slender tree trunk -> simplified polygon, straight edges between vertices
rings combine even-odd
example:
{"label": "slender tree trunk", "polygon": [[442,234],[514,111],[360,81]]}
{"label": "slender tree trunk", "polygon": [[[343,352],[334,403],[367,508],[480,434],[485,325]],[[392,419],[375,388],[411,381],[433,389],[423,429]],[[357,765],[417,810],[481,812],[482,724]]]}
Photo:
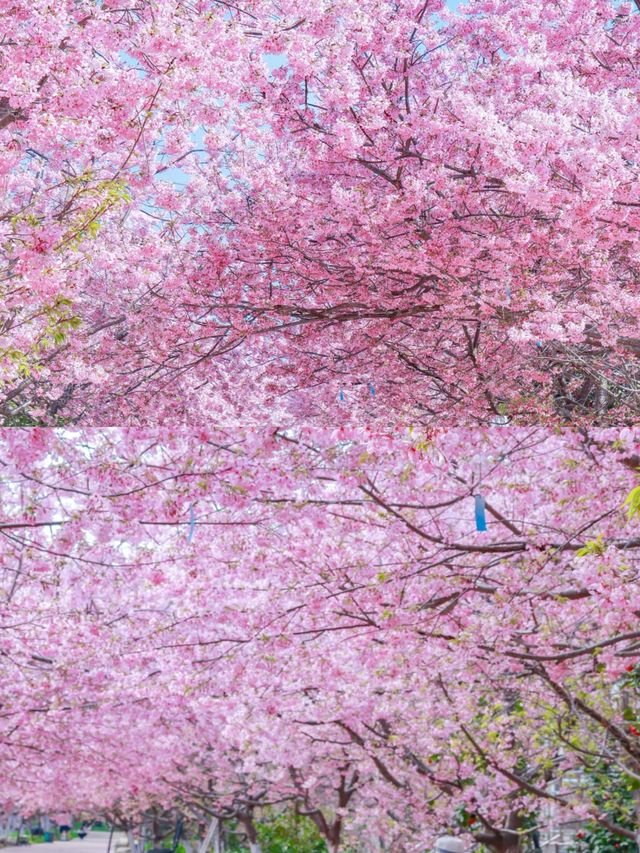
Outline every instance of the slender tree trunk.
{"label": "slender tree trunk", "polygon": [[222,835],[222,826],[220,821],[218,819],[215,829],[213,837],[213,849],[214,853],[224,853],[224,845]]}
{"label": "slender tree trunk", "polygon": [[130,853],[138,853],[137,844],[132,831],[128,829],[127,833],[127,837],[130,849]]}
{"label": "slender tree trunk", "polygon": [[634,792],[635,808],[635,824],[636,842],[640,849],[640,791]]}
{"label": "slender tree trunk", "polygon": [[[216,844],[215,840],[218,835],[219,838],[219,820],[213,816],[206,831],[205,836],[199,846],[198,853],[207,853],[211,845],[212,841]],[[218,848],[215,846],[216,853],[218,853]]]}

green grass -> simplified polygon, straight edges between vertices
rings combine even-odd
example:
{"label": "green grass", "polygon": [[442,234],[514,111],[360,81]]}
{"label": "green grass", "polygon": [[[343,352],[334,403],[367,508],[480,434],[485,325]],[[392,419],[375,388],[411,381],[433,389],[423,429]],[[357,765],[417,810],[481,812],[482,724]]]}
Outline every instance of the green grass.
{"label": "green grass", "polygon": [[[27,828],[20,831],[20,833],[14,831],[8,834],[7,839],[7,844],[15,844],[19,838],[23,841],[27,841],[31,844],[38,844],[49,843],[46,842],[43,834],[32,835]],[[53,840],[56,841],[60,839],[60,834],[58,830],[52,830]],[[78,837],[78,832],[75,830],[70,830],[69,837],[73,839]]]}

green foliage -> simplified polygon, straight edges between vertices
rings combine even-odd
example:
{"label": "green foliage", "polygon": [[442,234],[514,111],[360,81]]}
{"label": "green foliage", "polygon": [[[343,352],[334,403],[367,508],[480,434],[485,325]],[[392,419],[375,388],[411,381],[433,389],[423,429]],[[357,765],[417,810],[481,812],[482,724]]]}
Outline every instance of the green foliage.
{"label": "green foliage", "polygon": [[65,418],[58,416],[50,418],[47,420],[37,418],[23,410],[14,414],[10,412],[2,418],[1,427],[16,427],[31,426],[54,427],[59,427],[67,425],[72,422],[72,418]]}
{"label": "green foliage", "polygon": [[624,506],[627,507],[627,516],[628,520],[632,520],[636,515],[640,515],[640,485],[632,490],[625,501]]}
{"label": "green foliage", "polygon": [[610,853],[637,853],[638,849],[637,845],[631,840],[615,834],[596,824],[590,823],[580,835],[583,836],[572,849],[576,853]]}
{"label": "green foliage", "polygon": [[2,421],[2,427],[39,426],[43,424],[39,420],[35,419],[28,413],[24,411],[20,411],[15,414],[9,414],[4,417]]}
{"label": "green foliage", "polygon": [[[638,787],[638,782],[613,765],[603,765],[590,770],[587,774],[591,789],[591,797],[594,804],[610,820],[621,827],[636,831],[635,809],[635,791]],[[638,846],[634,841],[612,832],[590,820],[576,836],[576,842],[570,849],[570,853],[638,853]]]}
{"label": "green foliage", "polygon": [[[73,313],[73,301],[59,294],[51,304],[46,304],[30,319],[44,318],[45,324],[38,338],[33,344],[28,352],[11,347],[0,349],[0,362],[5,361],[12,369],[15,375],[15,381],[20,382],[38,374],[41,369],[40,358],[46,351],[64,344],[72,331],[78,329],[82,323],[81,318]],[[33,425],[30,423],[5,424],[5,426]]]}
{"label": "green foliage", "polygon": [[71,310],[72,306],[72,301],[64,297],[58,295],[52,305],[46,305],[43,310],[48,318],[48,322],[44,332],[41,344],[42,348],[59,345],[65,342],[68,333],[73,329],[77,329],[82,323],[81,319],[73,314]]}
{"label": "green foliage", "polygon": [[477,822],[477,818],[473,812],[468,811],[466,807],[464,805],[457,807],[453,821],[454,826],[460,827],[466,829],[471,830]]}
{"label": "green foliage", "polygon": [[[640,667],[636,664],[628,664],[627,671],[623,677],[624,679],[625,686],[629,687],[640,693]],[[630,709],[625,707],[623,714],[625,719],[629,720],[631,719],[628,715]],[[634,719],[637,719],[637,715],[633,714]]]}
{"label": "green foliage", "polygon": [[93,174],[89,171],[79,177],[66,180],[76,189],[76,199],[81,197],[92,198],[96,203],[84,210],[81,216],[72,223],[72,228],[62,241],[57,248],[62,248],[68,245],[73,251],[77,251],[84,240],[93,239],[98,235],[101,223],[100,218],[104,213],[122,203],[128,204],[132,201],[132,197],[124,181],[116,179],[101,181],[91,184]]}
{"label": "green foliage", "polygon": [[327,849],[318,830],[311,820],[288,811],[273,816],[272,818],[261,821],[257,828],[259,840],[264,853],[326,853]]}
{"label": "green foliage", "polygon": [[[239,831],[235,823],[231,823],[225,834],[225,848],[226,853],[245,853],[248,849],[247,845],[239,840],[236,832]],[[232,831],[228,831],[229,827]]]}
{"label": "green foliage", "polygon": [[586,542],[585,546],[577,551],[577,556],[581,557],[593,554],[600,555],[605,552],[606,548],[602,535],[598,535],[595,540],[590,540]]}

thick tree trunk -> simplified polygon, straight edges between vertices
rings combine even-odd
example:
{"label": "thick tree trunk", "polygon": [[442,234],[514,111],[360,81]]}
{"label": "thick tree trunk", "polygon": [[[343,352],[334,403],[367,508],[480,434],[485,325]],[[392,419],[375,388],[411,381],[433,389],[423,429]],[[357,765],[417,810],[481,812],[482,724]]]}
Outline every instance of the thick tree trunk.
{"label": "thick tree trunk", "polygon": [[253,818],[253,808],[248,811],[238,814],[238,819],[245,830],[247,835],[247,842],[249,846],[250,853],[262,853],[261,845],[258,839],[256,828]]}
{"label": "thick tree trunk", "polygon": [[522,827],[522,818],[515,812],[510,812],[504,827],[500,829],[495,828],[491,831],[487,831],[478,833],[474,836],[476,840],[491,848],[494,853],[520,853],[522,845],[522,836],[516,831]]}

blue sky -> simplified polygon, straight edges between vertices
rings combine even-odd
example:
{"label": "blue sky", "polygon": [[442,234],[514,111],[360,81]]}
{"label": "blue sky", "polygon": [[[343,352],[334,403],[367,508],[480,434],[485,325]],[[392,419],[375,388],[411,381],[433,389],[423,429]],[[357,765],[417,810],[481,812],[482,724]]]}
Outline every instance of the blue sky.
{"label": "blue sky", "polygon": [[[161,180],[175,185],[184,187],[189,181],[188,175],[180,169],[176,168],[170,168],[161,173],[158,177]],[[268,67],[273,70],[286,64],[286,56],[283,54],[267,54],[265,57]],[[203,141],[203,134],[199,130],[194,136],[194,148],[200,148]],[[446,4],[449,9],[454,10],[461,5],[464,0],[447,0]],[[135,65],[135,63],[132,59],[130,64]]]}

